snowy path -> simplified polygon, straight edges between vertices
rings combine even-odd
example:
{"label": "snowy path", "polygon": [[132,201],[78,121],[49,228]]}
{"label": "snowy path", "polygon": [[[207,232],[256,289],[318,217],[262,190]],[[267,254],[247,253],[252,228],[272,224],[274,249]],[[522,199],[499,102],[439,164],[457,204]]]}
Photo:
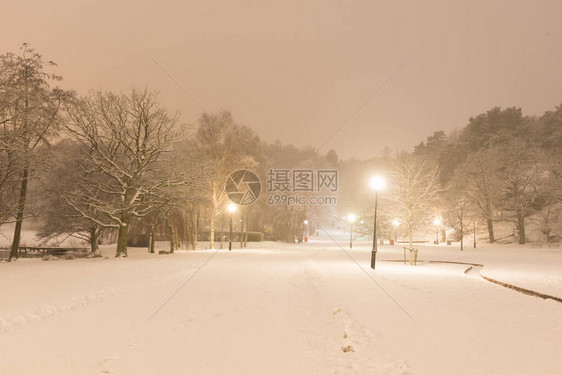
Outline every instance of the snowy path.
{"label": "snowy path", "polygon": [[[562,304],[523,295],[484,281],[473,271],[465,275],[466,266],[450,264],[424,264],[414,268],[383,259],[397,259],[396,249],[382,248],[376,272],[368,270],[369,253],[367,244],[360,244],[350,253],[413,319],[408,316],[342,251],[326,240],[302,245],[260,244],[261,249],[219,251],[152,319],[148,319],[186,279],[211,255],[212,251],[200,251],[168,256],[148,255],[141,249],[132,252],[129,259],[105,259],[46,262],[22,259],[14,264],[0,264],[0,282],[3,287],[0,303],[0,374],[476,374],[559,374],[562,367]],[[437,256],[437,250],[427,249],[425,257]],[[478,259],[474,254],[461,257]]]}

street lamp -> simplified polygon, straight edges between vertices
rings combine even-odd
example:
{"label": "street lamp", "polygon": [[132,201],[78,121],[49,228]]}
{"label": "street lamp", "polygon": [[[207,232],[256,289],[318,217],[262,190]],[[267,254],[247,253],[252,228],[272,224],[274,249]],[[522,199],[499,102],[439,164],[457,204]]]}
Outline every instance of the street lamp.
{"label": "street lamp", "polygon": [[347,220],[349,221],[350,225],[350,249],[352,249],[352,242],[353,228],[353,224],[356,220],[357,218],[355,214],[351,213],[349,215],[348,213]]}
{"label": "street lamp", "polygon": [[441,220],[438,218],[437,217],[434,221],[434,225],[436,226],[436,244],[439,244],[439,227],[441,224]]}
{"label": "street lamp", "polygon": [[377,216],[378,196],[378,192],[383,190],[386,185],[386,180],[381,176],[373,176],[370,181],[370,185],[371,189],[375,191],[375,205],[374,220],[373,243],[372,251],[371,256],[371,268],[375,269],[376,258],[377,248]]}
{"label": "street lamp", "polygon": [[230,214],[230,224],[229,243],[229,251],[231,251],[232,247],[232,242],[233,222],[233,215],[235,211],[236,213],[237,208],[236,204],[232,203],[231,203],[227,206],[227,210]]}
{"label": "street lamp", "polygon": [[395,229],[394,234],[394,241],[396,244],[397,238],[397,229],[399,225],[400,227],[400,222],[397,220],[395,218],[392,222],[393,225]]}

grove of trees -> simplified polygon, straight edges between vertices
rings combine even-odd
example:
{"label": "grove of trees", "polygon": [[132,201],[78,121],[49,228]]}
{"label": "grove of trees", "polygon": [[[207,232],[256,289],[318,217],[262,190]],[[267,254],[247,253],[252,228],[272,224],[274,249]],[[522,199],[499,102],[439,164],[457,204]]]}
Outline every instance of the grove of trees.
{"label": "grove of trees", "polygon": [[264,198],[239,213],[241,230],[265,233],[266,238],[287,241],[303,240],[303,221],[308,220],[310,232],[319,229],[320,221],[333,226],[350,211],[360,213],[362,220],[355,226],[358,233],[372,234],[373,196],[366,187],[365,178],[374,171],[388,176],[388,190],[380,194],[380,216],[378,222],[380,233],[391,239],[395,221],[412,247],[415,233],[433,228],[433,218],[440,217],[442,240],[446,239],[445,227],[454,231],[453,238],[462,240],[477,224],[489,242],[497,241],[496,227],[500,222],[513,225],[512,238],[523,245],[527,240],[527,226],[530,220],[538,221],[545,241],[557,240],[562,234],[560,215],[562,211],[562,104],[540,116],[524,116],[520,108],[494,108],[469,119],[466,126],[449,134],[437,130],[411,152],[402,151],[394,154],[387,148],[381,156],[366,160],[340,160],[333,149],[323,155],[311,146],[301,148],[276,142],[272,144],[262,141],[252,129],[237,122],[231,112],[203,113],[194,124],[182,123],[178,114],[171,113],[159,102],[157,93],[147,88],[133,88],[120,93],[93,91],[86,95],[59,88],[56,84],[63,78],[51,72],[57,67],[25,43],[19,53],[0,54],[0,224],[14,224],[9,258],[17,258],[23,222],[31,219],[39,223],[38,235],[44,240],[76,237],[89,242],[92,256],[99,255],[98,244],[103,239],[116,241],[116,256],[127,256],[127,244],[145,244],[159,236],[168,236],[171,252],[181,244],[193,248],[198,239],[209,240],[209,248],[215,248],[227,222],[225,180],[236,169],[251,169],[258,174],[265,188],[270,168],[299,169],[336,169],[339,174],[338,206],[291,205],[269,205]]}

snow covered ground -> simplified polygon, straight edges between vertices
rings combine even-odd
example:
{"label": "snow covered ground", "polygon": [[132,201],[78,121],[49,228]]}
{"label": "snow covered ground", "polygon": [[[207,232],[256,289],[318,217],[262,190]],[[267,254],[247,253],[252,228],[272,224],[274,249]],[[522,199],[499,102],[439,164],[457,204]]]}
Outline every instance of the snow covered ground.
{"label": "snow covered ground", "polygon": [[420,260],[468,262],[484,264],[466,273],[467,265],[422,262],[417,268],[390,261],[404,257],[400,246],[381,246],[376,271],[369,269],[369,242],[356,242],[350,251],[345,237],[336,237],[344,251],[326,237],[315,237],[307,244],[251,243],[246,250],[221,251],[201,250],[168,255],[147,254],[145,249],[130,249],[130,258],[112,258],[114,247],[102,248],[107,258],[48,261],[25,259],[0,265],[0,374],[387,374],[560,374],[562,367],[562,303],[528,296],[482,280],[479,272],[513,284],[562,297],[562,249],[534,249],[503,246],[468,248],[462,253],[454,246],[420,246]]}

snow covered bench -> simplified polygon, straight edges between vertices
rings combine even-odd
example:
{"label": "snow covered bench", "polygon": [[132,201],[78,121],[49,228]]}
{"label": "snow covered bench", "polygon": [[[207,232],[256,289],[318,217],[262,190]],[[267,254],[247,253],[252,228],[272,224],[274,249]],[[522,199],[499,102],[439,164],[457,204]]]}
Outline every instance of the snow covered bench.
{"label": "snow covered bench", "polygon": [[81,251],[87,250],[87,248],[69,248],[51,247],[29,246],[19,246],[18,249],[18,256],[21,256],[22,254],[33,253],[38,252],[36,253],[48,254],[58,256],[64,255],[68,252]]}
{"label": "snow covered bench", "polygon": [[406,254],[408,250],[410,253],[410,264],[412,264],[412,254],[413,256],[413,265],[416,265],[417,261],[418,249],[415,248],[403,247],[404,251],[404,264],[408,263],[407,262],[407,259]]}
{"label": "snow covered bench", "polygon": [[548,247],[551,248],[559,248],[560,244],[561,243],[548,243]]}
{"label": "snow covered bench", "polygon": [[540,248],[542,247],[542,243],[530,243],[531,247],[534,248]]}

